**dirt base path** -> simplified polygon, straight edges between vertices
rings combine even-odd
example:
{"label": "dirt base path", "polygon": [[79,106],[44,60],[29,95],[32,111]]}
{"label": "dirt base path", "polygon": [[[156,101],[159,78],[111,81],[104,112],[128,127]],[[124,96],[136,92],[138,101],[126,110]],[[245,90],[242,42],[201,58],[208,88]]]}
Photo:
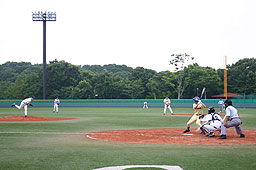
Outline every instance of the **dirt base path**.
{"label": "dirt base path", "polygon": [[244,134],[245,134],[245,138],[241,138],[236,134],[235,129],[227,129],[227,139],[218,139],[220,132],[216,132],[214,137],[207,137],[204,135],[202,135],[193,128],[190,133],[183,133],[184,129],[136,129],[134,130],[119,130],[109,131],[97,132],[89,134],[86,136],[92,139],[98,140],[113,141],[117,142],[138,143],[164,144],[192,145],[233,145],[252,144],[256,144],[256,131],[250,130],[243,130]]}

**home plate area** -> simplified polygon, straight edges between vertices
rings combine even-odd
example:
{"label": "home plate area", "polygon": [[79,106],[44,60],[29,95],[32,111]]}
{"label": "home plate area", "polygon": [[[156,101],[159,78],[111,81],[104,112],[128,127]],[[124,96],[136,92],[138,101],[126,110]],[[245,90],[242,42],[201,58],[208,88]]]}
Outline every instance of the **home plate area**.
{"label": "home plate area", "polygon": [[85,136],[93,140],[100,140],[117,142],[138,143],[162,144],[167,144],[190,145],[233,145],[252,144],[256,144],[256,131],[250,130],[243,130],[244,134],[245,134],[245,138],[240,138],[236,133],[235,129],[227,129],[227,139],[219,139],[220,132],[215,132],[215,137],[206,137],[205,135],[201,135],[196,129],[191,129],[191,132],[187,133],[183,133],[184,129],[176,129],[166,128],[164,129],[144,129],[124,130],[120,130],[104,131],[100,132],[90,133]]}

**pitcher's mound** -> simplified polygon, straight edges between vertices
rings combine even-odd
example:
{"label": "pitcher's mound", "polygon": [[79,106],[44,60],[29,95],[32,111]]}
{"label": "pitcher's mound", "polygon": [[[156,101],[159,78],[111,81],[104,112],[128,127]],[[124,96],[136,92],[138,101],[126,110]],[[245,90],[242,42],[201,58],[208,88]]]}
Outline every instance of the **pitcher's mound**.
{"label": "pitcher's mound", "polygon": [[46,117],[32,116],[28,116],[26,119],[25,116],[6,116],[4,117],[0,117],[0,121],[53,121],[66,120],[70,120],[75,119],[77,118],[73,118],[57,117]]}
{"label": "pitcher's mound", "polygon": [[250,130],[243,130],[244,134],[245,134],[245,138],[240,138],[236,133],[235,129],[227,129],[227,139],[219,139],[220,133],[215,131],[215,137],[207,137],[204,135],[202,135],[193,128],[190,133],[183,133],[184,129],[136,129],[134,130],[118,130],[98,132],[87,134],[87,137],[97,140],[113,141],[117,142],[138,143],[164,144],[192,145],[231,145],[252,144],[256,144],[256,131]]}

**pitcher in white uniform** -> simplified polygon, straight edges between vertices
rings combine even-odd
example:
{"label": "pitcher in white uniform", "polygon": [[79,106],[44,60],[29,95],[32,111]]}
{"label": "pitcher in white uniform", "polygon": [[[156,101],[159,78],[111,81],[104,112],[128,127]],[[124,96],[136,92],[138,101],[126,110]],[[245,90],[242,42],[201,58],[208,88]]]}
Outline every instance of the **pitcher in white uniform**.
{"label": "pitcher in white uniform", "polygon": [[32,97],[24,99],[20,104],[19,106],[15,104],[15,103],[11,105],[11,107],[15,107],[19,109],[24,108],[25,119],[26,117],[27,119],[27,111],[28,105],[32,106],[31,101],[35,99],[35,98],[33,95]]}

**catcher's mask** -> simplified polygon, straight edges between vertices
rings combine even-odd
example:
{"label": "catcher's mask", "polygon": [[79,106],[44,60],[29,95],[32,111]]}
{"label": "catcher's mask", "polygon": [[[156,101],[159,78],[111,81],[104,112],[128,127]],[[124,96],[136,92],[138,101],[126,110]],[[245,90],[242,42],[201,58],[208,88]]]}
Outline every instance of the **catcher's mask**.
{"label": "catcher's mask", "polygon": [[208,109],[208,114],[216,112],[215,111],[215,110],[213,106],[210,106]]}

